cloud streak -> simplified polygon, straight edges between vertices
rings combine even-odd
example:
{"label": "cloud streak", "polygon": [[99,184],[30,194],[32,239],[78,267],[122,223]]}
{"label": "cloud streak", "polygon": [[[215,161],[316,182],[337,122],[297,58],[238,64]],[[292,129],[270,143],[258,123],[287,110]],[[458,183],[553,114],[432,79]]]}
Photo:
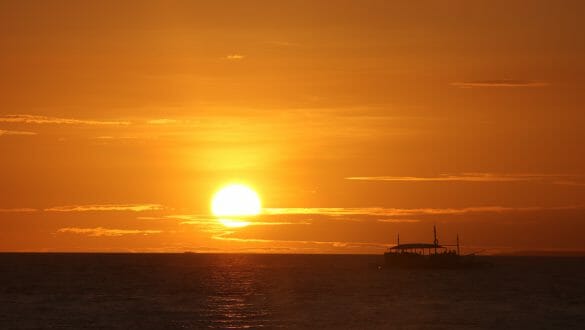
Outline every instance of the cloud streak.
{"label": "cloud streak", "polygon": [[417,219],[379,219],[376,221],[386,223],[417,223],[421,221]]}
{"label": "cloud streak", "polygon": [[410,209],[373,207],[361,208],[274,208],[264,209],[264,214],[277,215],[310,215],[343,216],[368,216],[391,217],[395,216],[400,217],[434,215],[455,215],[473,213],[497,213],[520,212],[531,212],[549,210],[565,210],[580,209],[584,206],[539,207],[515,207],[493,206],[480,206],[476,207],[456,208],[418,208]]}
{"label": "cloud streak", "polygon": [[110,121],[88,120],[68,118],[55,117],[36,115],[20,114],[15,115],[8,115],[0,117],[0,122],[5,123],[13,123],[36,124],[56,124],[79,125],[128,125],[131,123],[127,121]]}
{"label": "cloud streak", "polygon": [[432,177],[400,176],[364,176],[346,177],[345,180],[364,181],[377,181],[400,182],[489,182],[535,182],[564,185],[571,185],[580,184],[579,180],[584,176],[561,174],[511,174],[489,173],[462,173],[460,174],[442,174],[438,176]]}
{"label": "cloud streak", "polygon": [[107,211],[129,211],[136,212],[151,211],[155,211],[162,210],[163,206],[159,204],[90,204],[88,205],[82,205],[60,206],[44,209],[44,211],[57,212],[84,212]]}
{"label": "cloud streak", "polygon": [[67,227],[58,229],[57,233],[68,233],[73,234],[86,235],[92,237],[116,237],[128,235],[147,235],[158,234],[163,231],[157,230],[148,230],[126,229],[112,229],[100,227],[91,228]]}
{"label": "cloud streak", "polygon": [[225,57],[225,59],[232,61],[237,61],[241,60],[245,58],[245,56],[240,54],[230,54]]}
{"label": "cloud streak", "polygon": [[158,119],[152,119],[147,121],[147,124],[156,125],[166,125],[175,124],[179,123],[179,120],[175,119],[165,118],[160,118]]}
{"label": "cloud streak", "polygon": [[4,130],[0,129],[0,136],[7,136],[11,135],[22,136],[28,136],[37,135],[37,133],[35,132],[26,131],[22,131]]}
{"label": "cloud streak", "polygon": [[550,84],[545,82],[540,81],[524,80],[502,79],[497,80],[484,80],[461,82],[455,82],[450,84],[455,87],[464,88],[517,88],[521,87],[525,88],[544,87]]}
{"label": "cloud streak", "polygon": [[[190,225],[223,226],[221,220],[217,218],[206,215],[168,215],[161,218],[149,218],[152,219],[170,219],[181,220],[180,224],[185,225]],[[308,225],[312,223],[305,221],[270,221],[255,219],[235,218],[233,219],[227,219],[225,220],[240,221],[245,222],[247,226],[267,226],[290,225]],[[148,220],[148,217],[143,219]]]}
{"label": "cloud streak", "polygon": [[21,213],[36,212],[37,210],[38,209],[30,208],[13,208],[9,209],[0,209],[0,213]]}
{"label": "cloud streak", "polygon": [[326,241],[304,240],[286,240],[272,239],[250,238],[244,238],[228,236],[234,232],[226,232],[218,235],[212,236],[212,238],[216,240],[231,241],[251,243],[280,243],[291,244],[314,245],[328,245],[334,248],[354,248],[358,247],[362,248],[365,247],[384,248],[388,246],[387,244],[377,243],[361,242],[339,241]]}

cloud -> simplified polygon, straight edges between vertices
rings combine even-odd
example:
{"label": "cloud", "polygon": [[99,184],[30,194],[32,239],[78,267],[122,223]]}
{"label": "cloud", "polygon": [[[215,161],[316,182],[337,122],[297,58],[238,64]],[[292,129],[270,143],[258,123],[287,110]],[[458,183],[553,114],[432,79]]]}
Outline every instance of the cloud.
{"label": "cloud", "polygon": [[93,237],[117,237],[127,235],[148,235],[161,233],[163,231],[157,230],[147,230],[125,229],[111,229],[100,227],[90,228],[67,227],[58,229],[57,233],[69,233],[76,234],[85,235]]}
{"label": "cloud", "polygon": [[358,247],[362,248],[364,247],[385,248],[389,245],[380,243],[359,242],[345,241],[326,241],[304,240],[288,240],[272,239],[250,238],[245,238],[229,236],[234,232],[224,232],[224,233],[217,235],[211,237],[216,240],[233,241],[240,242],[263,243],[280,243],[291,244],[314,245],[328,245],[333,248],[354,248]]}
{"label": "cloud", "polygon": [[19,213],[36,212],[37,210],[38,209],[31,208],[13,208],[9,209],[0,209],[0,213]]}
{"label": "cloud", "polygon": [[247,226],[264,226],[287,225],[309,225],[312,223],[305,221],[290,222],[260,221],[247,221],[236,219],[237,220],[227,219],[215,219],[209,222],[195,221],[183,221],[179,224],[196,225],[222,225],[226,223],[234,223],[241,222]]}
{"label": "cloud", "polygon": [[96,143],[106,145],[106,144],[115,143],[136,143],[142,141],[141,137],[129,135],[115,135],[117,136],[109,135],[102,135],[100,136],[91,137],[91,139],[95,141]]}
{"label": "cloud", "polygon": [[91,204],[87,205],[60,206],[44,209],[44,211],[65,212],[77,212],[100,211],[131,211],[135,212],[150,211],[157,211],[163,209],[162,205],[158,204]]}
{"label": "cloud", "polygon": [[553,181],[552,184],[561,185],[573,186],[577,186],[582,187],[580,186],[585,186],[585,182],[581,182],[568,180],[560,180],[556,181]]}
{"label": "cloud", "polygon": [[548,210],[563,210],[580,209],[584,206],[537,207],[515,207],[493,206],[480,206],[476,207],[456,208],[418,208],[410,209],[373,207],[361,208],[272,208],[264,209],[264,214],[275,215],[315,215],[338,216],[367,216],[390,217],[396,216],[401,217],[432,215],[455,215],[473,213],[495,213],[518,212],[530,212]]}
{"label": "cloud", "polygon": [[109,121],[87,120],[68,118],[53,117],[36,115],[20,114],[15,115],[7,115],[0,118],[0,122],[7,123],[14,123],[37,124],[59,124],[82,125],[128,125],[131,123],[127,121]]}
{"label": "cloud", "polygon": [[389,223],[417,223],[421,221],[417,219],[379,219],[376,221],[380,222]]}
{"label": "cloud", "polygon": [[[203,225],[222,226],[222,220],[208,215],[199,215],[168,215],[161,218],[152,218],[142,217],[140,218],[145,220],[162,219],[172,219],[181,220],[180,224],[191,225]],[[305,221],[270,221],[254,219],[249,219],[243,218],[237,219],[224,219],[230,221],[241,221],[246,223],[246,226],[264,226],[287,225],[307,225],[312,223]]]}
{"label": "cloud", "polygon": [[225,59],[232,61],[238,61],[244,59],[245,57],[244,55],[236,54],[230,54],[225,57]]}
{"label": "cloud", "polygon": [[164,118],[160,118],[162,119],[156,119],[148,120],[147,122],[148,124],[157,125],[164,125],[175,124],[179,122],[178,120],[174,119]]}
{"label": "cloud", "polygon": [[563,174],[510,174],[488,173],[462,173],[460,174],[444,174],[434,177],[397,176],[366,176],[346,177],[347,180],[364,181],[379,181],[402,182],[537,182],[563,185],[579,184],[578,180],[582,179],[584,176]]}
{"label": "cloud", "polygon": [[26,136],[37,135],[37,133],[36,132],[24,131],[20,131],[4,130],[0,129],[0,136],[7,135],[22,135]]}
{"label": "cloud", "polygon": [[192,215],[166,215],[162,217],[148,219],[151,220],[155,219],[160,220],[169,220],[167,219],[176,220],[180,220],[179,224],[202,225],[219,225],[218,220],[208,215],[198,214],[194,214]]}
{"label": "cloud", "polygon": [[462,82],[455,82],[450,84],[453,86],[463,88],[501,87],[508,87],[512,88],[521,87],[544,87],[549,85],[548,83],[540,81],[523,80],[502,79],[498,80],[485,80]]}

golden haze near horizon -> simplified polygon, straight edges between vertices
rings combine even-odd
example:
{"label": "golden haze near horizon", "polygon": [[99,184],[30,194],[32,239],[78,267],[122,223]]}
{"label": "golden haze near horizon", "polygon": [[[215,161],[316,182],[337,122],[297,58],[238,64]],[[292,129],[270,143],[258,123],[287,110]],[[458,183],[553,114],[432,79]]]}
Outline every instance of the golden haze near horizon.
{"label": "golden haze near horizon", "polygon": [[1,1],[0,6],[1,61],[0,136],[0,251],[93,251],[339,253],[382,253],[400,231],[402,241],[430,241],[433,223],[438,226],[440,242],[451,243],[458,232],[467,251],[486,249],[486,253],[585,250],[585,154],[582,147],[585,140],[585,46],[583,42],[585,2],[577,1],[137,1],[56,1]]}

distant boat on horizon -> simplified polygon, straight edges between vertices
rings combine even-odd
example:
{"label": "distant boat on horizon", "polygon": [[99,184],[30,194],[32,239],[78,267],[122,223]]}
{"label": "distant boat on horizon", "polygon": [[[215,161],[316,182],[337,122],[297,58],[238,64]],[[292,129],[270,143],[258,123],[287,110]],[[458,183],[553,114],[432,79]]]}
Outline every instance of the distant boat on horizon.
{"label": "distant boat on horizon", "polygon": [[[437,238],[437,233],[436,226],[433,226],[434,238],[433,243],[414,243],[400,244],[400,235],[397,236],[397,244],[389,248],[384,254],[384,265],[377,267],[380,269],[444,269],[463,269],[484,267],[490,264],[485,262],[480,262],[475,259],[475,253],[464,255],[460,253],[459,235],[457,235],[456,245],[440,245]],[[456,249],[451,249],[448,247],[455,247]]]}

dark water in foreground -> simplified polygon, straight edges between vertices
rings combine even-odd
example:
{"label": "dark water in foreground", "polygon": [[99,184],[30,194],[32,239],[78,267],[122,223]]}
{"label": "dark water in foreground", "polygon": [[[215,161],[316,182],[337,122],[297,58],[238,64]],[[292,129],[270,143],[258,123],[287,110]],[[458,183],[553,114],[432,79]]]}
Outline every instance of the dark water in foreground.
{"label": "dark water in foreground", "polygon": [[492,259],[496,266],[488,269],[460,271],[453,270],[425,271],[418,270],[380,271],[367,267],[370,262],[380,262],[382,256],[287,255],[128,254],[0,254],[0,329],[65,328],[144,328],[148,329],[213,328],[306,328],[489,329],[501,328],[506,329],[582,329],[585,325],[585,258],[523,257],[498,257]]}

